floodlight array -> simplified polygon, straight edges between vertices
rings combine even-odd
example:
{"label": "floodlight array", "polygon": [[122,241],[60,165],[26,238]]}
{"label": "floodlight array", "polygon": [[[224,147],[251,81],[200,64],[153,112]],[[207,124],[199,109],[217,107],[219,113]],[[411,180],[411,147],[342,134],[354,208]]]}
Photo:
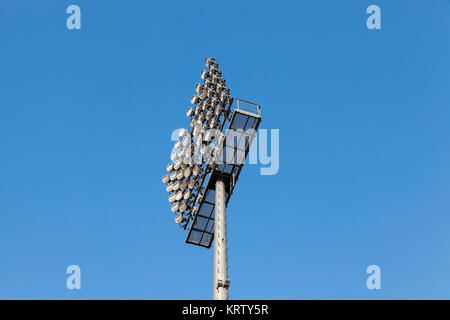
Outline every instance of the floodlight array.
{"label": "floodlight array", "polygon": [[189,220],[189,216],[194,216],[198,210],[198,205],[201,201],[204,191],[203,182],[205,177],[221,154],[224,137],[222,130],[234,100],[224,78],[218,64],[214,58],[205,58],[205,64],[208,70],[202,70],[201,75],[203,83],[197,83],[195,87],[195,94],[190,98],[191,105],[186,112],[191,129],[181,129],[178,134],[179,138],[175,142],[170,157],[171,161],[166,168],[167,173],[163,176],[162,181],[166,186],[166,190],[169,194],[168,199],[171,204],[171,211],[176,214],[175,222],[184,228]]}

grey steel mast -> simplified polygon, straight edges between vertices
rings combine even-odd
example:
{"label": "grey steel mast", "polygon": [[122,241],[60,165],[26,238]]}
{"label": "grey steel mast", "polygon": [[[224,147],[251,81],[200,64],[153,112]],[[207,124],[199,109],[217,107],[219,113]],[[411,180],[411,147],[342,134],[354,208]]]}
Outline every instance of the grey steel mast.
{"label": "grey steel mast", "polygon": [[215,186],[216,190],[215,199],[215,220],[214,224],[215,226],[214,235],[215,239],[214,244],[214,260],[213,267],[214,265],[213,276],[213,300],[228,300],[228,294],[230,282],[228,278],[228,268],[227,245],[226,220],[225,195],[225,184],[222,180],[217,180]]}

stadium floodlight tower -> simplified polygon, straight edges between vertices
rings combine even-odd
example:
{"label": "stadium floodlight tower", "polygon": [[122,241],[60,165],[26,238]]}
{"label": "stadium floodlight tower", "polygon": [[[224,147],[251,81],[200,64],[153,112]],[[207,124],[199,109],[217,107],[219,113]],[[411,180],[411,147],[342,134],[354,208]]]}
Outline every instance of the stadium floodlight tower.
{"label": "stadium floodlight tower", "polygon": [[[229,289],[226,222],[226,208],[235,187],[261,120],[261,112],[260,105],[232,97],[220,70],[217,61],[213,58],[205,58],[206,70],[202,70],[201,75],[203,82],[195,86],[195,93],[190,100],[191,104],[186,113],[188,117],[191,129],[180,129],[170,156],[171,161],[166,168],[167,172],[162,178],[171,203],[171,210],[175,215],[175,222],[184,230],[189,229],[185,243],[210,248],[214,238],[213,289],[213,300],[227,300]],[[236,99],[236,107],[232,111],[232,105]]]}

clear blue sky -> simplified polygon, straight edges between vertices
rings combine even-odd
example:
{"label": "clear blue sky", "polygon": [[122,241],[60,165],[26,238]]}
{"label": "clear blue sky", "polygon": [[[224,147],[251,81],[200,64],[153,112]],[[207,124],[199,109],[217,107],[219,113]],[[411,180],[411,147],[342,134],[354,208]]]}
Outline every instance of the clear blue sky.
{"label": "clear blue sky", "polygon": [[[217,58],[233,95],[262,104],[263,116],[262,128],[280,130],[280,172],[272,176],[259,176],[259,164],[246,167],[228,208],[231,299],[337,299],[450,298],[450,0],[396,1],[160,1],[42,1],[0,0],[0,298],[81,299],[211,299],[212,251],[184,244],[185,233],[175,225],[161,178],[171,151],[170,133],[176,128],[187,126],[186,109],[200,75],[205,55]],[[371,3],[381,6],[383,29],[375,31],[366,29],[366,9]],[[82,267],[82,290],[66,290],[66,267],[74,263]],[[381,291],[366,289],[366,267],[374,263],[382,267]],[[82,30],[66,29],[66,8],[75,3],[82,9]]]}

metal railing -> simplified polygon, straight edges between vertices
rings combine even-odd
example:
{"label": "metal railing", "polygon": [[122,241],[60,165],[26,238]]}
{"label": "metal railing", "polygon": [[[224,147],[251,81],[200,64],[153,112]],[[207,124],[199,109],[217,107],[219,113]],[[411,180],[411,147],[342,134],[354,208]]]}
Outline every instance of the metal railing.
{"label": "metal railing", "polygon": [[[247,101],[242,99],[236,98],[237,104],[236,109],[238,110],[242,110],[249,111],[253,113],[256,113],[259,117],[261,114],[261,112],[260,105],[252,102]],[[240,106],[240,102],[254,106],[256,106],[256,111],[255,109],[251,109]]]}

